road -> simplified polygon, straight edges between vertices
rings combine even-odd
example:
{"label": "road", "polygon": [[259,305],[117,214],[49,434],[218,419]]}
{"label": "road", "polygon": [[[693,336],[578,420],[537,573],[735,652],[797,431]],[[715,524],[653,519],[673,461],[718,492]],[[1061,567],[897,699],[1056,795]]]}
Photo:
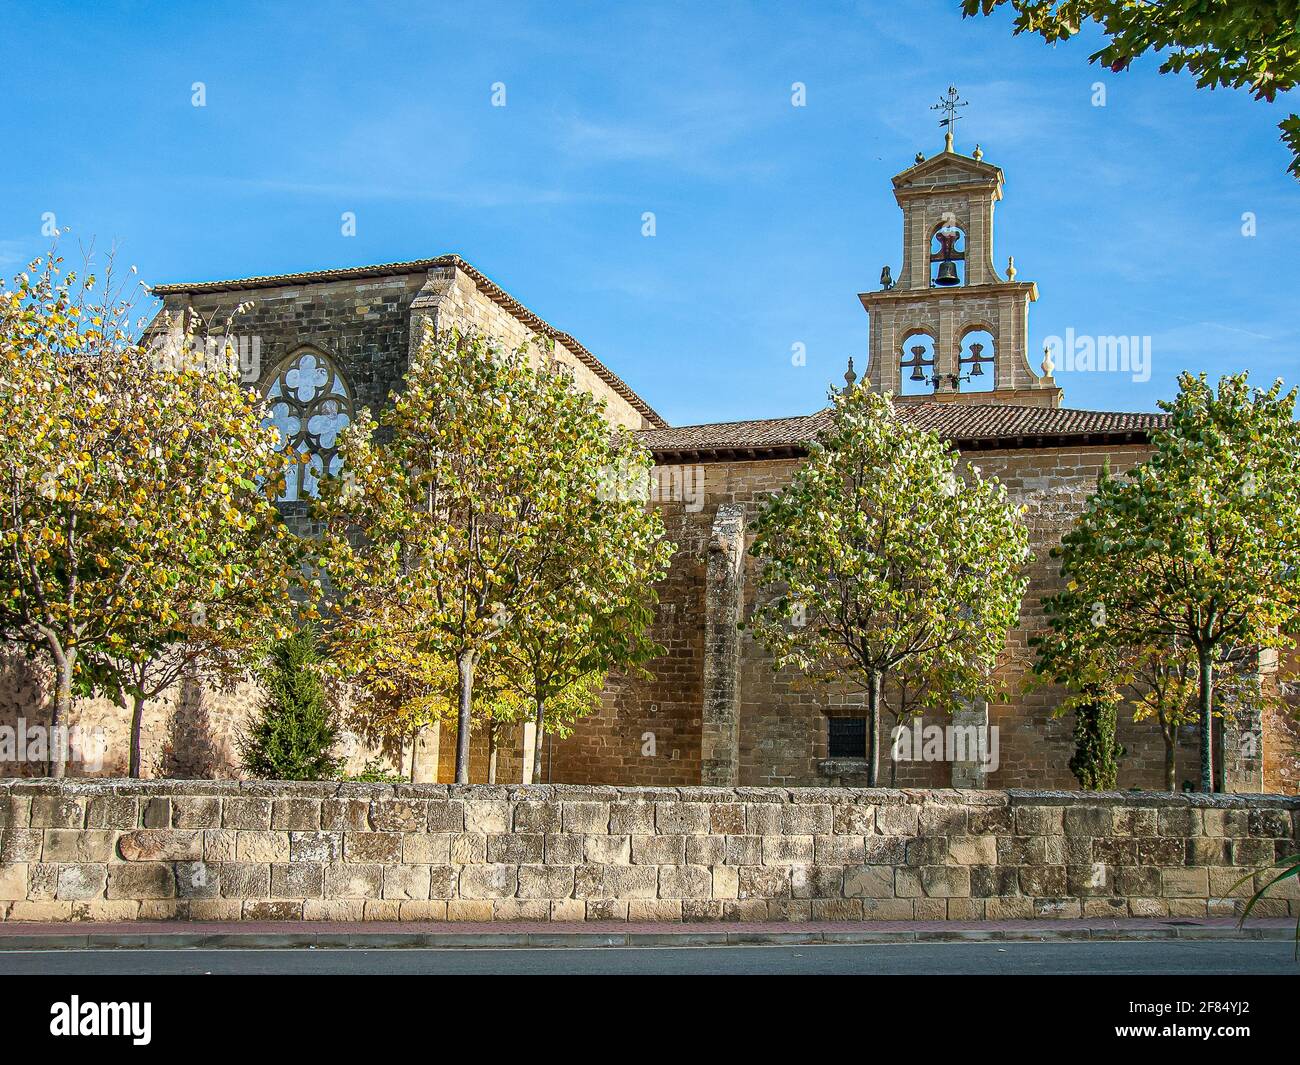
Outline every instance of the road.
{"label": "road", "polygon": [[957,975],[1024,974],[1197,975],[1228,974],[1300,975],[1293,944],[1287,941],[1209,940],[1017,943],[938,943],[853,945],[527,949],[293,949],[0,951],[0,975],[277,974],[448,974],[613,975],[754,974],[952,974]]}

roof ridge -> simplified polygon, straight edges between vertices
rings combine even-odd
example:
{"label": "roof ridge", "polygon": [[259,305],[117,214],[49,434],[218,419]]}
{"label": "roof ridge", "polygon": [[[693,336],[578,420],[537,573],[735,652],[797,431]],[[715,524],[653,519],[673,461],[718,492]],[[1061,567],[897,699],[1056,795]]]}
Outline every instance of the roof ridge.
{"label": "roof ridge", "polygon": [[726,421],[698,423],[668,427],[674,430],[682,430],[744,425],[757,425],[813,418],[828,411],[830,407],[822,407],[815,411],[805,414],[796,414],[766,418],[748,419],[735,419]]}
{"label": "roof ridge", "polygon": [[1143,416],[1162,417],[1165,412],[1155,411],[1130,411],[1066,406],[1052,407],[1010,403],[988,403],[966,404],[928,400],[898,404],[897,409],[905,409],[909,407],[926,407],[938,409],[957,407],[965,409],[1036,411],[1055,411],[1069,413],[1095,414],[1139,417]]}

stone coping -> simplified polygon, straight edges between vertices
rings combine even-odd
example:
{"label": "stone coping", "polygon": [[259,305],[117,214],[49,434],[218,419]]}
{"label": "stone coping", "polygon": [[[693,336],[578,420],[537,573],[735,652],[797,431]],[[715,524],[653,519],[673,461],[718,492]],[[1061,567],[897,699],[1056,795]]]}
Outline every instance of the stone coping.
{"label": "stone coping", "polygon": [[1174,793],[1159,791],[1092,792],[1018,789],[999,790],[824,787],[647,787],[551,784],[394,784],[324,781],[206,780],[135,780],[127,778],[20,778],[0,778],[0,799],[7,795],[225,796],[383,799],[387,798],[505,800],[622,801],[717,803],[869,803],[879,805],[917,804],[979,806],[1103,806],[1126,805],[1228,809],[1239,808],[1300,810],[1300,795]]}

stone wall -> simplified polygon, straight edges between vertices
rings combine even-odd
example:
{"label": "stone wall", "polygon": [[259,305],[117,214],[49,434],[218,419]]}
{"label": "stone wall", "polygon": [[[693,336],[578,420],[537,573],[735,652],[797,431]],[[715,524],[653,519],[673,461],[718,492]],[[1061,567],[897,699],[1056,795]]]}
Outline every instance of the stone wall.
{"label": "stone wall", "polygon": [[[765,497],[787,485],[801,459],[717,461],[700,465],[680,479],[701,489],[694,502],[671,500],[661,503],[669,538],[678,546],[669,576],[660,589],[661,605],[654,637],[669,647],[669,655],[647,665],[652,677],[625,680],[598,716],[580,722],[573,737],[558,745],[551,778],[555,781],[690,785],[702,781],[699,761],[710,606],[708,569],[714,528],[721,508],[740,508],[751,521]],[[997,476],[1024,509],[1034,553],[1020,624],[1011,631],[997,676],[1005,697],[989,707],[989,722],[1000,729],[1000,765],[987,781],[993,787],[1076,787],[1067,765],[1073,749],[1072,719],[1052,716],[1063,694],[1053,687],[1024,691],[1032,654],[1027,640],[1043,623],[1041,599],[1058,585],[1057,566],[1048,556],[1083,505],[1106,461],[1116,473],[1142,460],[1150,449],[1134,446],[977,451],[964,456],[986,476]],[[745,785],[807,786],[860,783],[860,767],[827,761],[827,716],[864,716],[865,693],[809,686],[793,671],[773,672],[770,655],[746,632],[737,643],[738,771],[734,782]],[[1163,745],[1155,726],[1124,721],[1120,737],[1129,752],[1121,764],[1121,786],[1163,787]],[[951,763],[915,761],[898,764],[897,784],[912,787],[945,787],[951,783]],[[1179,743],[1179,780],[1196,775],[1197,730],[1191,728]],[[742,615],[750,615],[759,595],[755,559],[745,557]],[[946,719],[926,718],[923,723],[946,723]]]}
{"label": "stone wall", "polygon": [[[15,921],[168,919],[265,920],[608,920],[711,921],[1005,919],[1048,917],[1199,917],[1234,914],[1250,886],[1233,887],[1239,877],[1296,850],[1300,798],[1108,794],[752,788],[639,788],[94,781],[0,781],[0,918]],[[1261,915],[1300,914],[1300,884],[1293,880],[1256,910]]]}
{"label": "stone wall", "polygon": [[[259,388],[266,388],[285,361],[305,346],[320,351],[336,363],[358,410],[367,407],[378,414],[401,385],[412,344],[424,319],[437,330],[478,330],[510,348],[537,341],[536,327],[550,328],[520,307],[517,314],[496,299],[499,295],[459,266],[449,265],[418,272],[364,279],[291,284],[257,289],[166,295],[163,310],[178,330],[187,312],[225,329],[241,343]],[[142,733],[143,766],[148,776],[229,778],[240,775],[237,740],[259,698],[255,684],[245,683],[226,691],[210,691],[196,684],[178,685],[147,704]],[[49,720],[51,686],[40,665],[13,649],[0,647],[0,726],[45,725]],[[107,699],[77,699],[69,724],[102,731],[107,746],[101,767],[69,764],[69,775],[113,776],[127,772],[130,715]],[[556,341],[552,357],[567,367],[576,384],[602,401],[610,423],[638,429],[650,424],[643,414],[561,341]],[[517,728],[503,738],[498,764],[502,779],[519,779],[522,739]],[[358,771],[369,758],[382,757],[400,769],[396,752],[381,752],[351,739],[344,745],[348,771]],[[302,536],[318,533],[304,502],[280,504],[292,528]],[[472,762],[476,779],[488,779],[487,738],[475,736]],[[444,762],[443,779],[454,778],[454,740],[431,753],[430,762]],[[4,775],[37,775],[44,772],[44,761],[0,764]],[[417,779],[440,771],[417,766]],[[162,313],[149,329],[162,329]]]}

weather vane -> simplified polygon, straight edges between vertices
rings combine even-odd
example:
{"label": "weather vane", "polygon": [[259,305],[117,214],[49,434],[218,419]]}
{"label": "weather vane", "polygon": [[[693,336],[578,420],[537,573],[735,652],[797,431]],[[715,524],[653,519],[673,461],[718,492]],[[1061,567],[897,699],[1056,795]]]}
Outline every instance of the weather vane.
{"label": "weather vane", "polygon": [[940,120],[940,126],[946,128],[945,139],[945,150],[952,151],[954,138],[955,126],[960,117],[957,110],[968,105],[968,101],[959,99],[958,89],[954,86],[949,85],[946,96],[940,98],[938,102],[929,109],[943,112],[945,117]]}

